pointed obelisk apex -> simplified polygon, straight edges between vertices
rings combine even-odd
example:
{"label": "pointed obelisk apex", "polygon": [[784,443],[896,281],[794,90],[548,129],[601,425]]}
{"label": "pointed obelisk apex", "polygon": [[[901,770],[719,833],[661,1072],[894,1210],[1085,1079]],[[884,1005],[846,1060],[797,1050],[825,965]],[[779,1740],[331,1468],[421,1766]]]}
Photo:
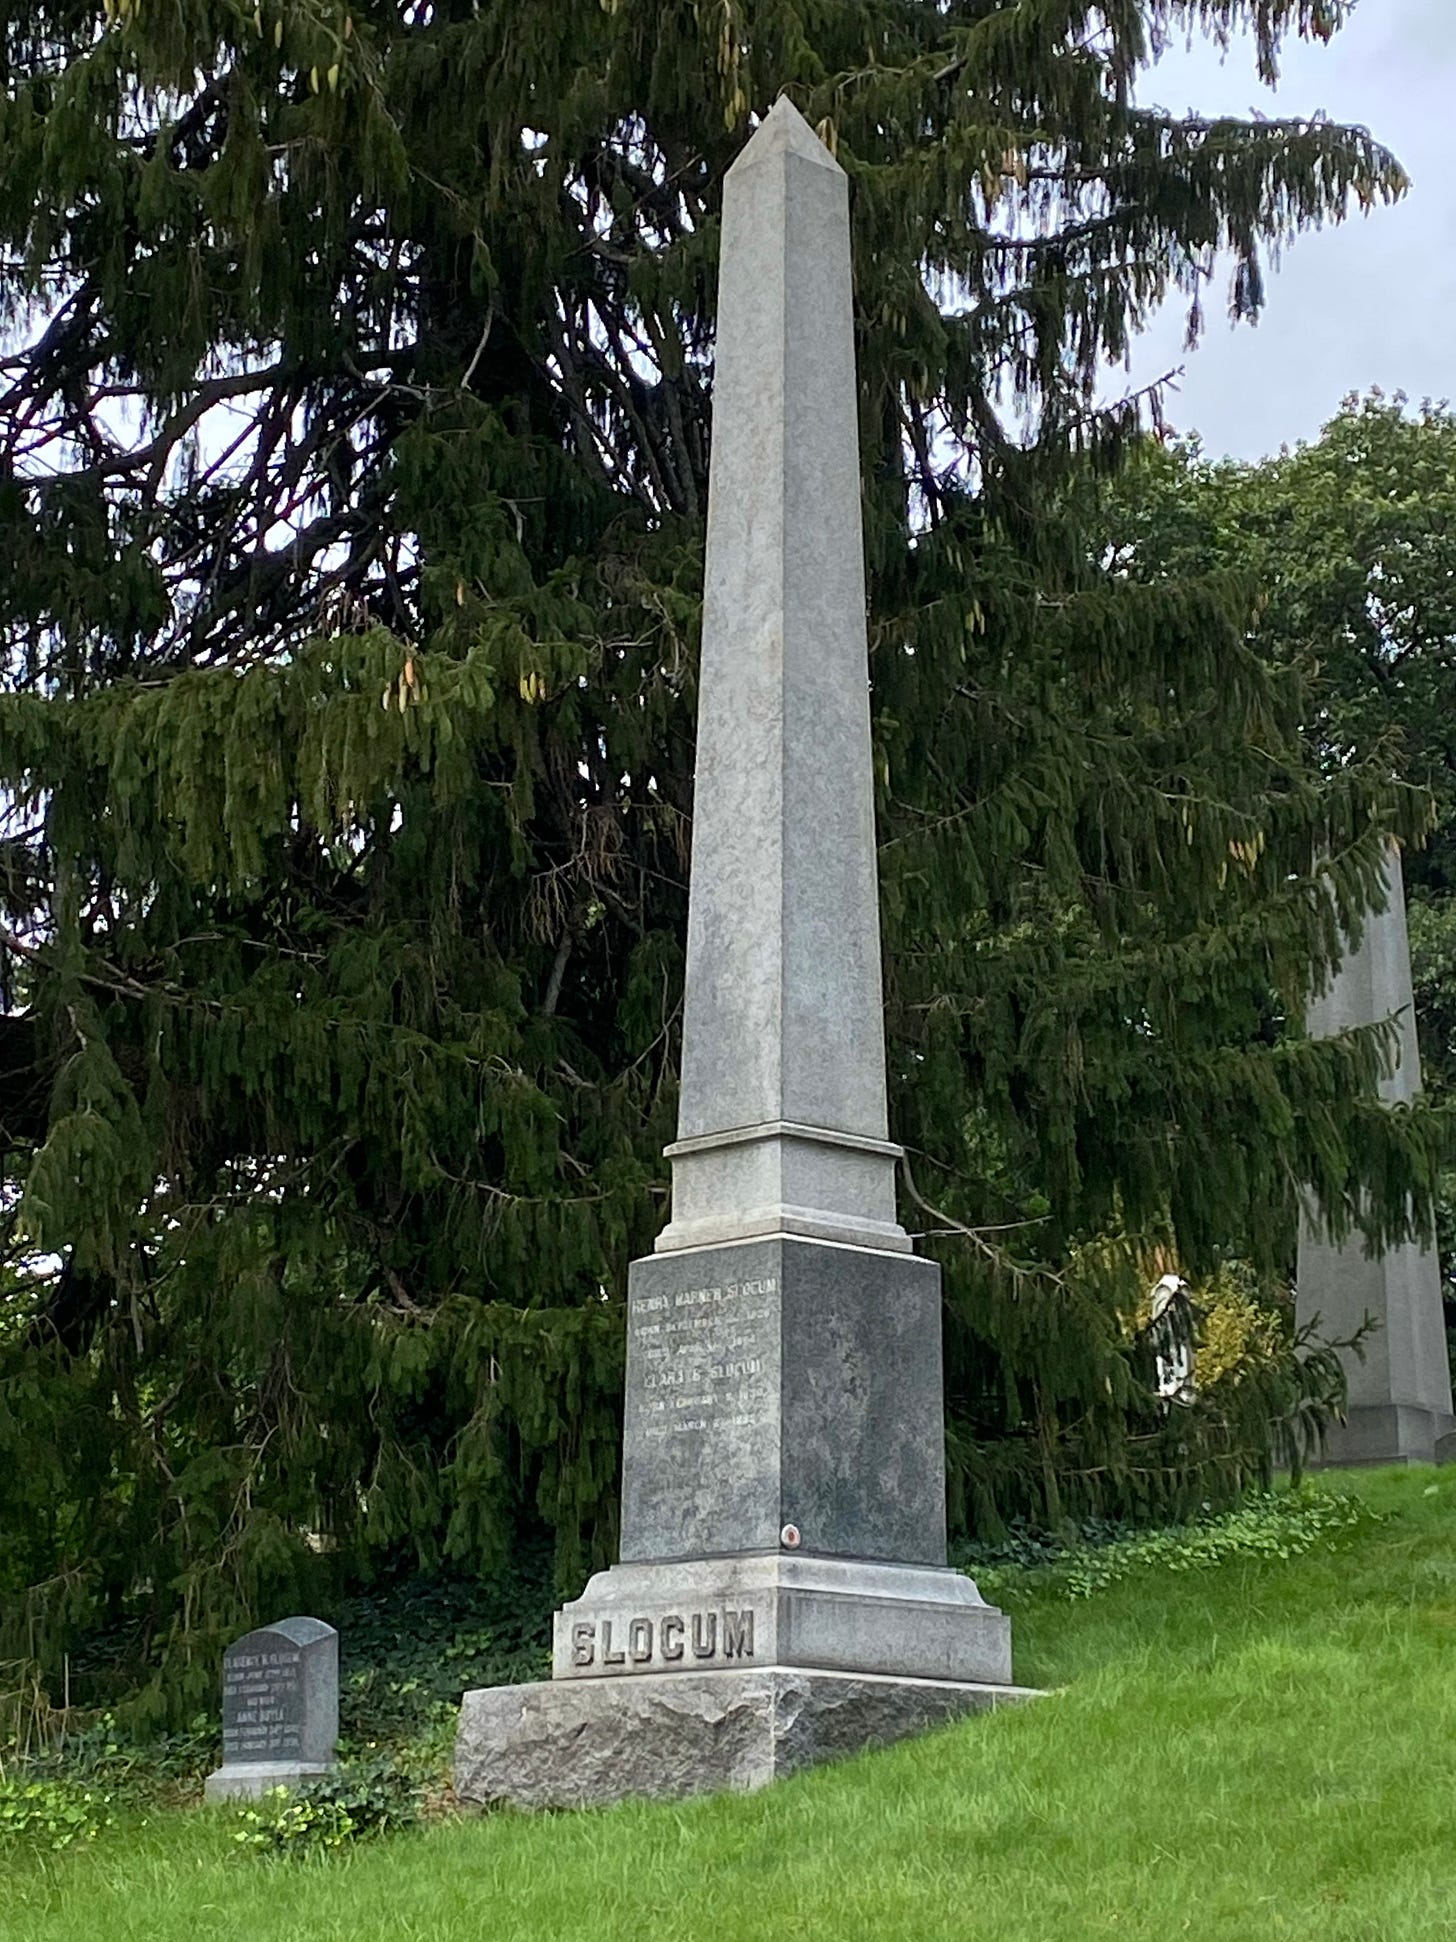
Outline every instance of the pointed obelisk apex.
{"label": "pointed obelisk apex", "polygon": [[[1456,1431],[1438,1260],[1433,1248],[1415,1241],[1396,1246],[1382,1256],[1370,1254],[1357,1231],[1338,1246],[1330,1241],[1320,1221],[1307,1211],[1300,1230],[1297,1282],[1297,1320],[1303,1325],[1318,1317],[1326,1337],[1349,1337],[1373,1314],[1380,1327],[1367,1342],[1363,1359],[1347,1356],[1348,1420],[1329,1435],[1324,1460],[1342,1464],[1434,1461],[1439,1443]],[[1368,916],[1360,946],[1346,955],[1330,985],[1311,1004],[1306,1025],[1314,1037],[1331,1037],[1350,1029],[1396,1019],[1399,1029],[1398,1059],[1380,1089],[1388,1105],[1409,1102],[1420,1091],[1421,1079],[1401,859],[1392,843],[1387,864],[1385,908]]]}
{"label": "pointed obelisk apex", "polygon": [[780,99],[728,174],[724,196],[680,1110],[672,1222],[657,1244],[662,1252],[779,1232],[904,1251],[910,1244],[895,1218],[894,1147],[888,1143],[847,182],[843,172],[788,99]]}

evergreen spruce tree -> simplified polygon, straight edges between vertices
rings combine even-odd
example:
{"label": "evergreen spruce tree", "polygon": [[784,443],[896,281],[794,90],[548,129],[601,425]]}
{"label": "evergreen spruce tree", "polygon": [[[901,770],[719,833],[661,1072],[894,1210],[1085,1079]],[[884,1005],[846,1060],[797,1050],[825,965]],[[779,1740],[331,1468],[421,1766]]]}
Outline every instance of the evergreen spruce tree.
{"label": "evergreen spruce tree", "polygon": [[446,1558],[486,1571],[524,1519],[554,1528],[563,1584],[612,1552],[625,1265],[661,1225],[674,1108],[719,189],[753,121],[786,88],[835,148],[852,185],[894,1122],[913,1149],[904,1210],[947,1266],[952,1461],[959,1524],[1094,1506],[1158,1514],[1239,1487],[1319,1383],[1287,1350],[1173,1423],[1155,1405],[1131,1315],[1154,1258],[1273,1274],[1286,1260],[1295,1182],[1361,1171],[1375,1231],[1393,1230],[1435,1166],[1428,1120],[1370,1107],[1378,1044],[1304,1046],[1288,1021],[1373,879],[1385,830],[1416,831],[1422,800],[1358,763],[1322,776],[1301,741],[1302,691],[1249,643],[1250,586],[1229,578],[1146,586],[1108,569],[1097,536],[1099,486],[1155,399],[1097,409],[1097,379],[1164,295],[1183,292],[1195,331],[1214,253],[1233,253],[1235,313],[1258,311],[1263,254],[1301,229],[1398,195],[1400,168],[1371,138],[1318,121],[1179,121],[1141,103],[1135,83],[1166,33],[1254,27],[1266,73],[1286,32],[1330,37],[1342,0],[781,0],[103,0],[105,14],[46,0],[4,8],[0,173],[4,306],[0,751],[6,1004],[0,1026],[8,1271],[0,1317],[0,1652],[55,1668],[80,1632],[108,1625],[161,1709],[208,1693],[225,1633],[385,1564]]}

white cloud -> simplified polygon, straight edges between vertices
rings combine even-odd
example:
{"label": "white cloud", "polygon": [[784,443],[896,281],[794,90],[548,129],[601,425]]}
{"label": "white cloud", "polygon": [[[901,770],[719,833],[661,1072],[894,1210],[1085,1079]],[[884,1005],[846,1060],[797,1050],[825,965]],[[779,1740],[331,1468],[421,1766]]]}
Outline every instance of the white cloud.
{"label": "white cloud", "polygon": [[1456,0],[1367,0],[1330,46],[1293,44],[1286,49],[1280,88],[1273,94],[1258,82],[1250,43],[1237,43],[1224,61],[1210,43],[1172,49],[1141,87],[1142,98],[1178,111],[1303,115],[1322,110],[1335,121],[1362,124],[1396,153],[1414,180],[1406,201],[1298,240],[1268,282],[1268,305],[1258,328],[1229,326],[1221,309],[1222,289],[1210,293],[1206,336],[1191,358],[1182,349],[1183,312],[1172,305],[1134,348],[1133,378],[1142,383],[1181,363],[1186,369],[1168,412],[1177,429],[1199,431],[1209,450],[1253,458],[1317,434],[1346,393],[1373,386],[1442,398],[1456,389]]}

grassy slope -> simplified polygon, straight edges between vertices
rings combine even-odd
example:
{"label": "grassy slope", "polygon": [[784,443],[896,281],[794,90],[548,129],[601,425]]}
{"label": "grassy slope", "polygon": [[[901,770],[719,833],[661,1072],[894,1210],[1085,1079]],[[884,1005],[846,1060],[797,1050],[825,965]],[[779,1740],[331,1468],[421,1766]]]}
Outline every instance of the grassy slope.
{"label": "grassy slope", "polygon": [[326,1862],[265,1863],[238,1855],[224,1815],[199,1813],[114,1832],[84,1854],[10,1867],[0,1885],[0,1937],[12,1942],[420,1942],[731,1942],[768,1937],[1044,1942],[1052,1938],[1319,1938],[1319,1942],[1399,1942],[1456,1935],[1456,1478],[1424,1472],[1337,1479],[1365,1493],[1385,1517],[1330,1554],[1125,1581],[1084,1605],[1032,1601],[1017,1613],[1018,1677],[1061,1689],[1054,1698],[787,1783],[765,1795],[534,1819],[505,1815],[405,1835]]}

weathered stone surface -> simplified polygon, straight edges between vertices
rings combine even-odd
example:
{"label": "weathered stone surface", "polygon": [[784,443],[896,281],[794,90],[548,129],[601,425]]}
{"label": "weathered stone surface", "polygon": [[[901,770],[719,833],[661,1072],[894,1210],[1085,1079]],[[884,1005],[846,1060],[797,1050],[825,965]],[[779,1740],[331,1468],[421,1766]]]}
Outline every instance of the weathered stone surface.
{"label": "weathered stone surface", "polygon": [[334,1771],[334,1763],[307,1763],[295,1761],[260,1761],[226,1764],[206,1777],[203,1797],[209,1802],[237,1799],[254,1799],[280,1787],[293,1791],[310,1781],[321,1778]]}
{"label": "weathered stone surface", "polygon": [[[1350,1404],[1347,1423],[1330,1434],[1324,1461],[1340,1465],[1436,1461],[1438,1441],[1455,1431],[1438,1259],[1429,1244],[1407,1243],[1375,1257],[1357,1232],[1335,1246],[1311,1210],[1301,1223],[1296,1307],[1301,1325],[1318,1316],[1325,1336],[1350,1337],[1370,1313],[1381,1326],[1365,1341],[1363,1358],[1346,1358]],[[1369,917],[1360,947],[1348,954],[1331,983],[1310,1007],[1307,1024],[1313,1037],[1327,1036],[1393,1018],[1399,1025],[1399,1060],[1380,1088],[1389,1104],[1407,1103],[1419,1093],[1421,1080],[1400,854],[1394,845],[1389,854],[1386,909]]]}
{"label": "weathered stone surface", "polygon": [[620,1565],[593,1577],[580,1598],[556,1614],[553,1678],[586,1679],[765,1665],[860,1672],[976,1684],[1011,1680],[1010,1625],[1004,1614],[985,1603],[970,1578],[950,1570],[783,1553],[664,1564]]}
{"label": "weathered stone surface", "polygon": [[462,1800],[482,1805],[507,1803],[530,1808],[598,1806],[636,1795],[662,1799],[720,1791],[751,1791],[804,1768],[921,1732],[973,1712],[1032,1696],[1010,1685],[973,1686],[770,1667],[758,1671],[660,1674],[627,1681],[559,1683],[493,1688],[465,1694],[456,1749],[455,1788]]}
{"label": "weathered stone surface", "polygon": [[664,1149],[673,1167],[673,1219],[655,1245],[660,1253],[720,1244],[754,1236],[787,1233],[806,1238],[908,1253],[912,1244],[897,1220],[894,1169],[902,1149],[893,1144],[779,1121],[681,1140]]}
{"label": "weathered stone surface", "polygon": [[728,174],[724,198],[680,1106],[672,1223],[657,1244],[661,1251],[780,1231],[909,1250],[894,1210],[895,1148],[888,1143],[847,187],[845,175],[788,100],[780,100]]}
{"label": "weathered stone surface", "polygon": [[630,1273],[621,1556],[627,1562],[779,1549],[784,1525],[796,1526],[804,1551],[917,1564],[943,1564],[946,1556],[939,1270],[933,1263],[907,1256],[783,1237],[639,1260]]}
{"label": "weathered stone surface", "polygon": [[338,1733],[338,1636],[333,1627],[313,1617],[293,1617],[256,1630],[235,1641],[224,1654],[222,1703],[223,1723],[223,1764],[205,1783],[206,1798],[254,1797],[272,1787],[291,1786],[330,1770]]}
{"label": "weathered stone surface", "polygon": [[1396,1464],[1429,1464],[1456,1461],[1456,1423],[1450,1413],[1399,1404],[1349,1406],[1344,1423],[1331,1430],[1317,1467],[1363,1467]]}

